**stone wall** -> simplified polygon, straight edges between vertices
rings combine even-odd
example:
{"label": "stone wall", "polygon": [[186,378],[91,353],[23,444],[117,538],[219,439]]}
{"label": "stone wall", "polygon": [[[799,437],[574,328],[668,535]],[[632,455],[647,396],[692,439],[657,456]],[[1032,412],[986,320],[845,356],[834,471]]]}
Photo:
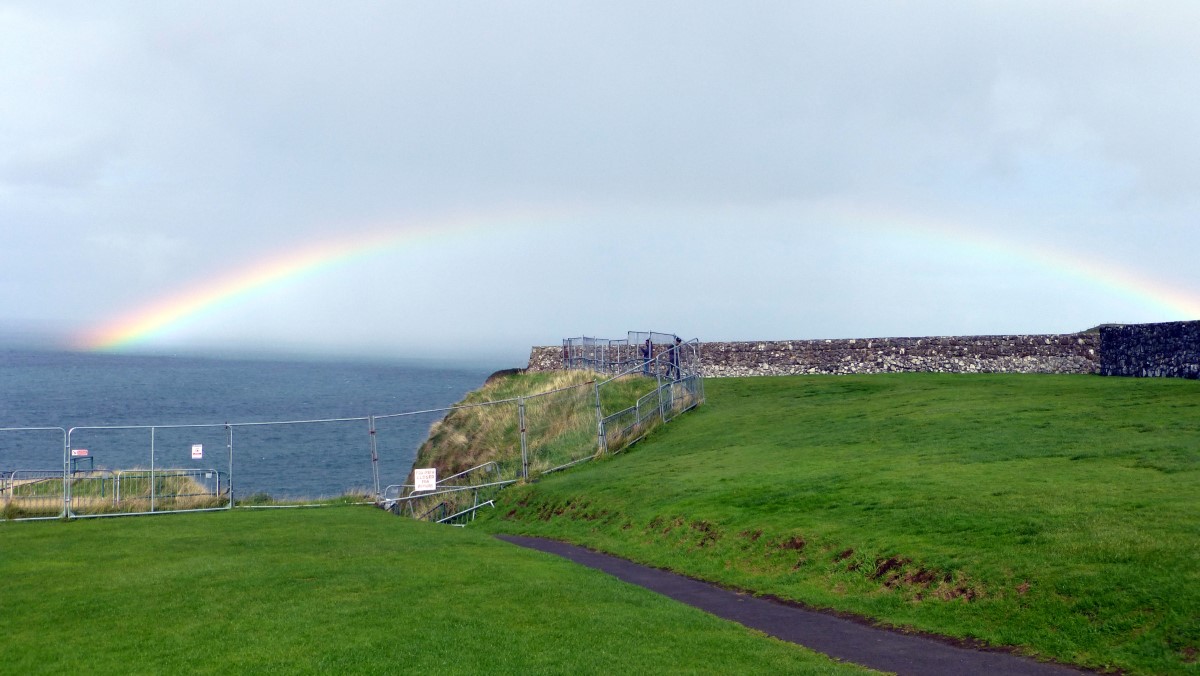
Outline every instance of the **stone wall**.
{"label": "stone wall", "polygon": [[564,363],[563,352],[563,347],[561,346],[536,346],[532,348],[527,370],[535,372],[544,371],[552,371],[561,369]]}
{"label": "stone wall", "polygon": [[[858,374],[909,371],[960,373],[1095,373],[1099,371],[1099,335],[1094,333],[1074,334],[900,338],[700,343],[704,377],[810,374]],[[529,364],[530,371],[556,370],[562,366],[562,346],[532,348]]]}
{"label": "stone wall", "polygon": [[1149,324],[1106,326],[1100,328],[1101,355],[1100,372],[1104,375],[1149,377],[1167,377],[1200,378],[1200,321]]}

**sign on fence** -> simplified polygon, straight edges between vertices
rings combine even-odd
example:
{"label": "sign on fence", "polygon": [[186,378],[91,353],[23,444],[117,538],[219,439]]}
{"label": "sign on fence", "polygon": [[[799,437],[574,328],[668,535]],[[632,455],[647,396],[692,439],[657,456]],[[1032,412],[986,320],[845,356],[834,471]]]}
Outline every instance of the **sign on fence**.
{"label": "sign on fence", "polygon": [[86,457],[90,454],[87,449],[71,449],[71,457]]}
{"label": "sign on fence", "polygon": [[415,491],[431,491],[436,490],[436,468],[422,468],[420,469],[414,469],[414,475]]}
{"label": "sign on fence", "polygon": [[195,460],[199,460],[203,459],[203,444],[193,444],[191,447],[191,459]]}

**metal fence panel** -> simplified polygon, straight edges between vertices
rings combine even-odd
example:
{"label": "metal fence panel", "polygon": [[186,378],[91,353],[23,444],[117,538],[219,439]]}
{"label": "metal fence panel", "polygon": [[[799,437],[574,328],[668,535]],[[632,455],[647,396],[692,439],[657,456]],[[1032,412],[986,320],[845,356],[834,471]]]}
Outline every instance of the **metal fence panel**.
{"label": "metal fence panel", "polygon": [[608,375],[619,375],[633,370],[640,364],[645,374],[677,379],[683,378],[699,369],[699,342],[695,339],[684,341],[674,334],[651,331],[630,331],[624,339],[610,339],[587,337],[568,338],[563,340],[563,367],[568,370],[589,370]]}
{"label": "metal fence panel", "polygon": [[402,492],[399,487],[411,483],[411,471],[426,440],[440,429],[444,418],[450,410],[444,409],[374,416],[376,447],[381,494],[390,499],[398,497]]}
{"label": "metal fence panel", "polygon": [[231,505],[231,458],[229,446],[230,429],[222,424],[202,425],[122,426],[74,428],[68,432],[69,460],[66,485],[69,516],[76,517],[182,511],[227,508]]}
{"label": "metal fence panel", "polygon": [[598,411],[595,385],[586,384],[526,398],[524,402],[528,471],[530,476],[560,469],[594,457],[598,451]]}
{"label": "metal fence panel", "polygon": [[234,459],[234,488],[237,500],[253,502],[329,498],[347,495],[374,495],[370,418],[365,417],[232,424]]}
{"label": "metal fence panel", "polygon": [[600,404],[600,451],[615,453],[640,439],[662,420],[657,401],[658,392],[665,381],[655,375],[649,375],[640,367],[600,383],[597,387]]}
{"label": "metal fence panel", "polygon": [[19,520],[45,518],[58,518],[65,514],[66,506],[65,464],[66,430],[59,428],[0,428],[0,518]]}

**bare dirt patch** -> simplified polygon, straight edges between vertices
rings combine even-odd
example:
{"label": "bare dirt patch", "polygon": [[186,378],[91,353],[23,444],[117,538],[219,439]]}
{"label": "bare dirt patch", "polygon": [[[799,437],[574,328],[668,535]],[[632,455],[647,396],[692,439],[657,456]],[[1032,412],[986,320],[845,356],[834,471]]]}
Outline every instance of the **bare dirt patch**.
{"label": "bare dirt patch", "polygon": [[803,551],[807,544],[806,540],[802,537],[797,535],[779,543],[776,548],[783,550]]}
{"label": "bare dirt patch", "polygon": [[707,521],[700,520],[691,522],[691,528],[702,534],[698,546],[705,547],[717,541],[720,537],[720,532],[714,525]]}
{"label": "bare dirt patch", "polygon": [[902,567],[910,562],[911,560],[893,556],[886,559],[878,559],[876,562],[876,569],[870,578],[876,580],[880,579],[887,575],[892,571]]}
{"label": "bare dirt patch", "polygon": [[747,530],[740,533],[739,534],[740,537],[747,539],[751,542],[755,542],[762,536],[763,532],[758,529],[752,531]]}

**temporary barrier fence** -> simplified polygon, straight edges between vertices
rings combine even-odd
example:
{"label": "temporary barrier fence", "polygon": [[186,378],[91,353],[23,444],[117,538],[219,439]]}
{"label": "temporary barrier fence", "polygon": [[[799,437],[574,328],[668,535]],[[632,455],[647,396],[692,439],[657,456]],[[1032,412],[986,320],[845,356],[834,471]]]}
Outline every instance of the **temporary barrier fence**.
{"label": "temporary barrier fence", "polygon": [[682,341],[677,335],[650,331],[629,331],[625,339],[611,339],[588,337],[567,338],[563,340],[563,367],[568,370],[586,370],[614,376],[633,371],[640,364],[644,375],[676,379],[682,379],[693,373],[699,375],[700,357],[699,340]]}
{"label": "temporary barrier fence", "polygon": [[[471,518],[505,486],[622,450],[661,424],[704,401],[703,380],[698,376],[698,342],[674,343],[674,335],[630,333],[632,338],[671,339],[670,347],[645,360],[627,358],[633,340],[627,339],[607,368],[622,364],[627,368],[606,377],[590,371],[571,376],[577,382],[542,393],[503,400],[392,414],[307,420],[164,425],[0,428],[0,519],[77,518],[109,515],[229,509],[238,504],[269,503],[278,500],[356,495],[379,502],[395,512],[434,521],[457,522]],[[425,437],[438,448],[438,464],[454,473],[437,481],[435,491],[416,491],[412,481],[385,484],[385,477],[409,477],[413,447]],[[473,416],[488,423],[490,438],[466,439],[460,432]],[[37,459],[13,468],[10,459]]]}
{"label": "temporary barrier fence", "polygon": [[374,478],[378,466],[374,459],[379,444],[378,435],[372,432],[372,416],[230,423],[230,444],[234,450],[230,462],[235,468],[233,483],[237,501],[244,503],[268,503],[274,501],[304,501],[348,495],[373,497],[379,490]]}
{"label": "temporary barrier fence", "polygon": [[0,465],[0,518],[29,520],[61,518],[66,512],[66,498],[69,464],[67,453],[67,430],[60,427],[13,427],[0,429],[0,459],[6,457],[19,458],[25,466],[6,469]]}
{"label": "temporary barrier fence", "polygon": [[226,509],[232,506],[233,426],[226,424],[190,424],[186,425],[132,425],[75,427],[67,431],[67,443],[73,467],[77,467],[79,458],[89,458],[88,469],[69,471],[66,482],[66,515],[72,518]]}
{"label": "temporary barrier fence", "polygon": [[[590,380],[548,392],[509,400],[486,402],[448,413],[446,421],[451,430],[473,425],[465,417],[490,418],[490,428],[504,427],[509,435],[482,443],[495,460],[466,468],[438,482],[433,490],[417,491],[413,483],[390,485],[383,490],[384,505],[394,512],[435,522],[471,517],[504,486],[586,462],[606,453],[617,453],[648,434],[654,428],[703,402],[703,384],[694,360],[686,357],[672,364],[670,353],[663,351],[647,363],[635,362],[625,371],[604,380]],[[439,440],[442,462],[456,455],[453,440]],[[695,354],[695,341],[679,345],[679,356]],[[508,426],[495,424],[497,419],[510,421]],[[667,372],[682,374],[678,378],[666,376]],[[431,434],[431,440],[438,437],[436,428]],[[451,467],[464,467],[465,461]]]}
{"label": "temporary barrier fence", "polygon": [[[642,366],[633,368],[602,383],[601,390],[631,391],[636,394],[643,390],[620,385],[632,381],[648,381],[653,387],[630,403],[628,398],[612,397],[607,398],[600,421],[600,450],[616,452],[641,439],[659,424],[668,422],[680,414],[697,406],[704,400],[703,380],[699,375],[698,365],[691,359],[695,341],[678,346],[679,362],[671,363],[671,353],[661,354]],[[671,373],[673,377],[664,377],[663,373]]]}

